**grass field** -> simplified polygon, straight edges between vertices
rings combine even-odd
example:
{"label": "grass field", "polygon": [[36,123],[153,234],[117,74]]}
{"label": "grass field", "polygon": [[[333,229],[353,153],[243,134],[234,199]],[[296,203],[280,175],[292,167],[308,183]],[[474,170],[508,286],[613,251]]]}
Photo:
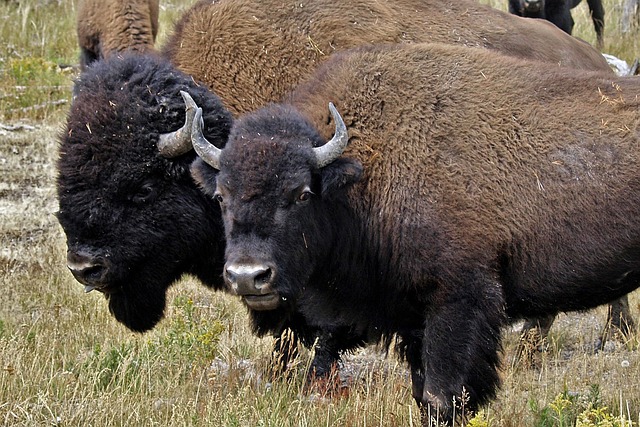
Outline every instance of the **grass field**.
{"label": "grass field", "polygon": [[[57,208],[54,189],[57,151],[56,140],[69,106],[72,81],[77,72],[78,52],[75,39],[74,4],[71,0],[28,0],[0,2],[0,192],[0,425],[13,426],[418,426],[419,420],[405,366],[369,347],[346,358],[344,369],[352,382],[347,394],[332,399],[301,393],[303,376],[311,354],[304,350],[289,379],[266,380],[271,340],[254,338],[249,330],[244,309],[236,299],[208,291],[188,277],[171,290],[168,317],[153,331],[144,335],[131,333],[109,316],[104,299],[96,293],[86,294],[66,269],[64,236],[53,215]],[[560,315],[551,333],[548,351],[539,355],[537,369],[513,363],[518,335],[515,329],[505,331],[503,385],[497,398],[469,423],[474,426],[640,426],[640,354],[637,336],[624,341],[610,341],[601,353],[591,350],[603,326],[606,311],[602,308],[585,313]],[[619,2],[604,0],[607,12],[605,50],[629,62],[640,55],[637,29],[624,35],[619,30]],[[162,1],[160,45],[176,17],[192,2]],[[576,34],[590,42],[596,41],[585,2],[575,12]],[[640,319],[640,292],[631,295],[632,312]],[[494,5],[505,10],[506,1]]]}

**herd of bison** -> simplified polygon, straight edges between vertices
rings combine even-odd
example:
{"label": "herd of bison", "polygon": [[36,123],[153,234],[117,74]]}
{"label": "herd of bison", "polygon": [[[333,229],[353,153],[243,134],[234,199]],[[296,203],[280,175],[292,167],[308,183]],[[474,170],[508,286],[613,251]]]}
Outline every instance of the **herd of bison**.
{"label": "herd of bison", "polygon": [[[557,313],[610,304],[608,323],[627,336],[636,329],[626,296],[640,285],[640,155],[636,155],[640,120],[640,77],[616,75],[596,48],[570,35],[573,25],[570,11],[579,1],[509,0],[509,14],[471,0],[315,1],[243,0],[199,1],[182,15],[165,44],[157,48],[159,1],[84,0],[79,4],[77,25],[82,71],[73,88],[74,97],[60,142],[57,170],[58,219],[67,237],[67,267],[86,290],[104,293],[111,314],[129,329],[140,332],[152,329],[165,315],[167,289],[186,273],[196,276],[204,286],[241,297],[256,335],[273,335],[283,370],[298,342],[317,350],[306,379],[311,384],[330,375],[346,351],[370,344],[394,345],[410,369],[413,395],[427,425],[433,420],[453,422],[453,402],[464,394],[471,412],[494,397],[499,386],[499,354],[503,327],[525,318],[525,329],[547,333]],[[605,13],[600,0],[587,0],[601,49]]]}

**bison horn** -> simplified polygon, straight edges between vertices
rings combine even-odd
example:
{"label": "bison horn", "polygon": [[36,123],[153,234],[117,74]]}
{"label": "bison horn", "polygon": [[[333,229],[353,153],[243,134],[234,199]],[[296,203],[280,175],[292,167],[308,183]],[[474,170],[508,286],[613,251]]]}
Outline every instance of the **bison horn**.
{"label": "bison horn", "polygon": [[189,152],[192,148],[191,141],[191,132],[193,120],[197,106],[191,96],[186,91],[180,91],[186,105],[185,114],[186,114],[184,126],[177,130],[176,131],[160,135],[158,145],[158,149],[161,155],[166,158],[173,158]]}
{"label": "bison horn", "polygon": [[346,147],[349,139],[346,126],[343,120],[334,105],[330,101],[329,105],[329,109],[335,123],[335,132],[333,138],[321,147],[314,148],[314,152],[316,157],[316,164],[319,169],[329,164],[339,157]]}
{"label": "bison horn", "polygon": [[217,170],[220,170],[220,154],[222,150],[213,145],[204,137],[202,127],[203,129],[202,108],[197,108],[194,119],[191,135],[192,146],[198,155],[209,165]]}

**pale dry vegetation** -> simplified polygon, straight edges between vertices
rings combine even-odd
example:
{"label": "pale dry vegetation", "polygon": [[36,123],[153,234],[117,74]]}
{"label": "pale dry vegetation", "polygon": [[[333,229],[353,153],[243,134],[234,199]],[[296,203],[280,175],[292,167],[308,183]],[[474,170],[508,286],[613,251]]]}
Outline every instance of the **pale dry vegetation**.
{"label": "pale dry vegetation", "polygon": [[[86,294],[65,268],[65,247],[63,234],[53,215],[57,208],[54,191],[56,142],[68,106],[77,57],[74,23],[75,8],[72,0],[0,2],[0,115],[0,425],[13,426],[218,426],[401,426],[420,425],[405,365],[370,348],[348,357],[343,368],[351,385],[345,395],[331,399],[300,393],[309,353],[304,351],[289,377],[270,381],[267,376],[271,339],[256,339],[249,331],[243,307],[234,298],[208,291],[189,277],[171,290],[168,316],[151,334],[132,334],[112,318],[102,297],[96,293]],[[580,419],[580,425],[640,425],[640,355],[637,337],[609,342],[602,353],[592,351],[606,316],[602,308],[589,313],[561,315],[552,330],[547,352],[536,355],[537,368],[513,363],[518,335],[515,329],[505,331],[503,386],[497,399],[470,423],[475,426],[568,426]],[[639,55],[637,30],[623,36],[618,30],[617,11],[608,0],[605,50],[630,62]],[[162,3],[160,44],[172,22],[190,3],[174,1]],[[575,15],[577,34],[592,43],[595,39],[584,3]],[[632,313],[640,319],[640,293],[631,296]]]}

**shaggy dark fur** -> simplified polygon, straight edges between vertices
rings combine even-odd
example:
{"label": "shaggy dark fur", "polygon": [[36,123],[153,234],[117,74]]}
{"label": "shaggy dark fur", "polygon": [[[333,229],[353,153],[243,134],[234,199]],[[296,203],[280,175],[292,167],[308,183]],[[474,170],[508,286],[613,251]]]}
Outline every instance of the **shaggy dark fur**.
{"label": "shaggy dark fur", "polygon": [[[509,0],[509,11],[513,14],[524,17],[545,19],[551,22],[568,34],[572,34],[574,23],[570,10],[579,4],[582,0]],[[599,49],[603,49],[604,19],[605,12],[601,0],[587,0],[597,37],[597,45]]]}
{"label": "shaggy dark fur", "polygon": [[188,90],[194,98],[208,105],[207,132],[217,144],[224,144],[232,119],[217,98],[162,60],[139,56],[112,57],[88,69],[76,83],[76,94],[61,141],[57,183],[60,208],[58,218],[66,234],[69,253],[82,253],[105,261],[104,271],[95,271],[93,279],[105,286],[110,309],[114,316],[133,330],[142,331],[149,329],[162,317],[165,306],[165,289],[185,272],[191,272],[217,288],[222,286],[219,276],[220,265],[213,264],[209,254],[222,251],[223,241],[213,238],[220,226],[215,214],[217,207],[203,197],[193,184],[188,169],[195,155],[190,153],[177,159],[166,159],[158,154],[157,143],[158,135],[179,128],[184,122],[184,102],[179,94],[179,90]]}
{"label": "shaggy dark fur", "polygon": [[77,23],[77,33],[81,53],[80,60],[81,68],[85,69],[91,63],[115,53],[131,50],[139,52],[147,52],[153,50],[158,28],[159,0],[82,0],[78,2]]}
{"label": "shaggy dark fur", "polygon": [[[397,334],[412,373],[414,397],[421,406],[451,422],[451,401],[465,390],[470,399],[466,408],[474,409],[494,396],[499,383],[498,369],[501,328],[513,319],[586,309],[610,301],[637,288],[640,278],[640,156],[636,147],[639,136],[640,79],[569,70],[511,59],[485,50],[420,44],[365,49],[335,55],[290,97],[287,104],[268,106],[237,120],[221,156],[219,173],[198,159],[191,170],[203,189],[220,200],[227,239],[225,278],[232,285],[231,265],[262,273],[254,279],[264,288],[297,303],[309,322],[321,328],[347,324],[372,340]],[[312,147],[322,145],[334,132],[326,104],[335,103],[349,127],[350,143],[342,157],[321,169],[314,166]]]}

